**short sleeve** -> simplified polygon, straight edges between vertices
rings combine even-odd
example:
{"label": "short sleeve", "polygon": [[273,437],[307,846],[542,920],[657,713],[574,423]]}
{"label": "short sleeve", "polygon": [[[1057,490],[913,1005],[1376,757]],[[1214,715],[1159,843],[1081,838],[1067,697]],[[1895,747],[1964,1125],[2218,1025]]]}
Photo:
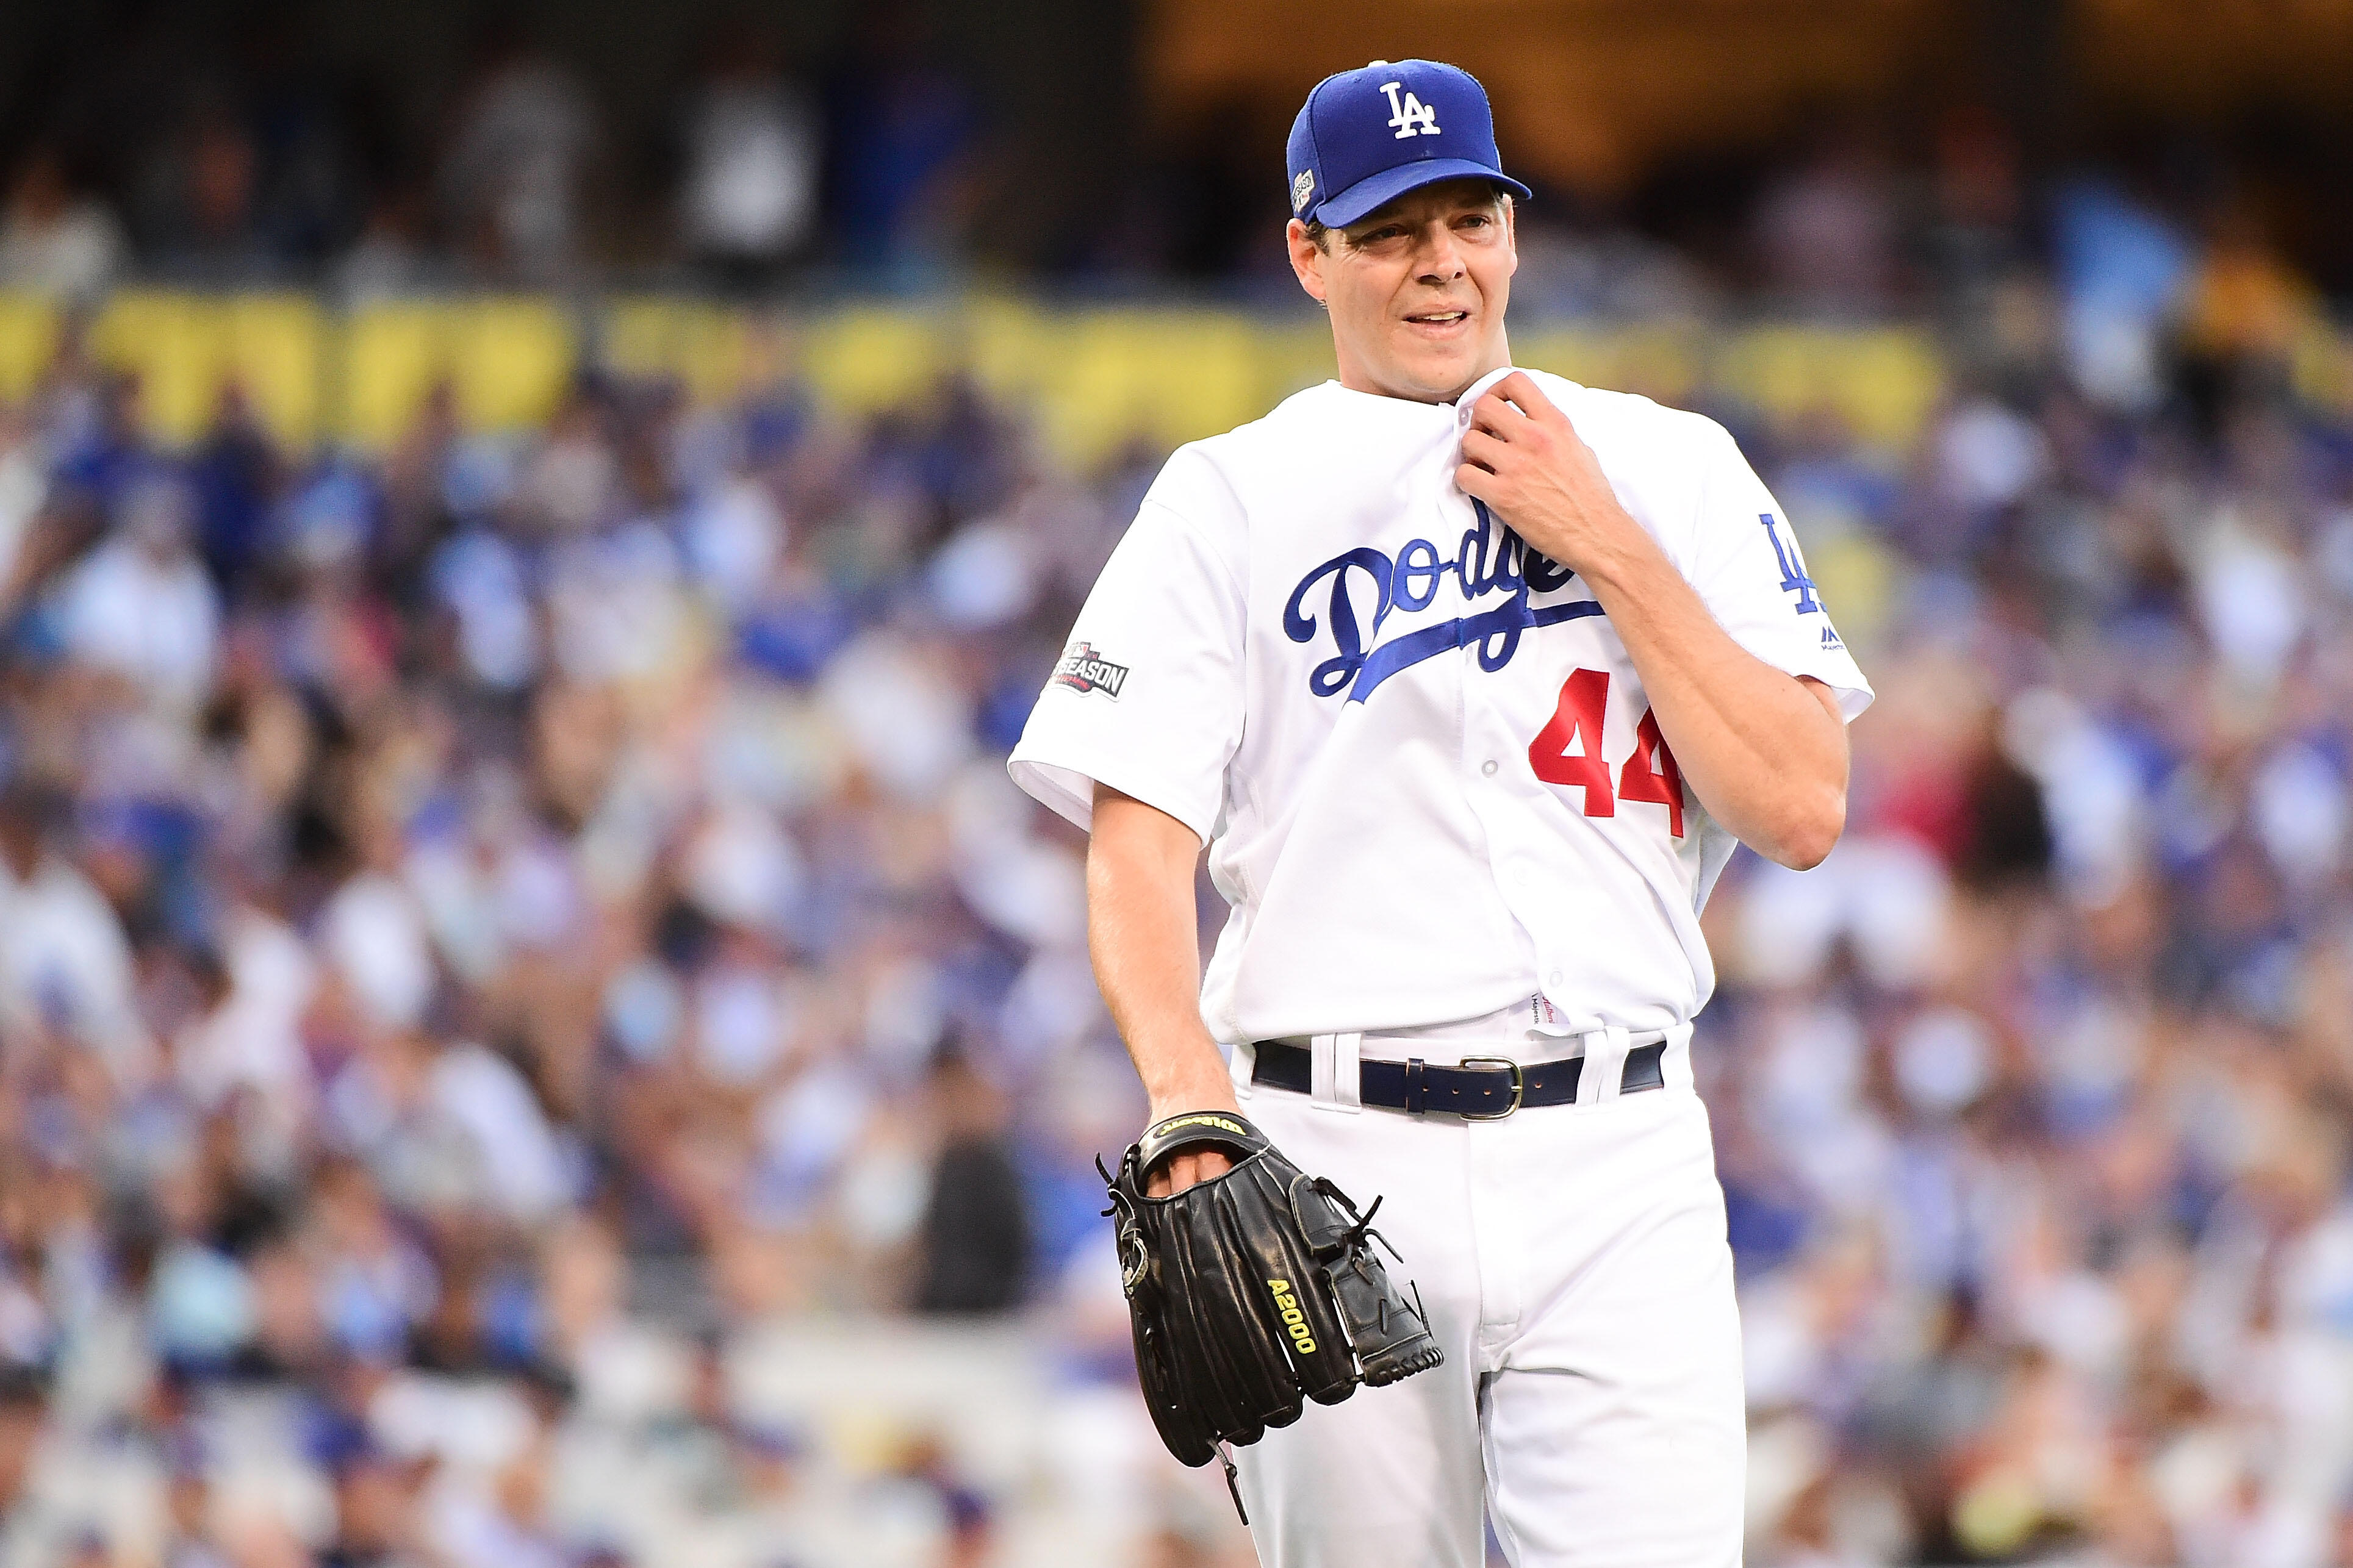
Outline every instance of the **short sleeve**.
{"label": "short sleeve", "polygon": [[1083,829],[1090,826],[1094,784],[1101,783],[1175,816],[1207,842],[1215,835],[1224,799],[1225,771],[1240,740],[1244,706],[1244,602],[1239,574],[1215,541],[1240,525],[1223,483],[1176,471],[1180,463],[1208,466],[1181,452],[1155,485],[1093,586],[1008,765],[1019,787]]}
{"label": "short sleeve", "polygon": [[1818,679],[1836,692],[1842,715],[1851,722],[1873,700],[1872,688],[1841,640],[1810,576],[1788,518],[1726,431],[1710,424],[1710,446],[1702,480],[1688,577],[1719,624],[1743,648],[1791,675]]}

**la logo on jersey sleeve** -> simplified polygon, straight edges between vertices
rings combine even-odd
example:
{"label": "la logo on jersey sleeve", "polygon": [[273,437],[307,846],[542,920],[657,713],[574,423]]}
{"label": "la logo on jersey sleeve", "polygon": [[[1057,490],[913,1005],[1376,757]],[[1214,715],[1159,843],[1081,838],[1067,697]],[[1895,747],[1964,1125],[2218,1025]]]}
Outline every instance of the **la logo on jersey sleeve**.
{"label": "la logo on jersey sleeve", "polygon": [[1826,648],[1842,648],[1842,643],[1830,621],[1818,594],[1818,584],[1809,574],[1793,531],[1785,542],[1774,513],[1759,512],[1759,521],[1765,529],[1783,574],[1779,585],[1783,593],[1795,593],[1794,609],[1798,615],[1821,616],[1820,646]]}

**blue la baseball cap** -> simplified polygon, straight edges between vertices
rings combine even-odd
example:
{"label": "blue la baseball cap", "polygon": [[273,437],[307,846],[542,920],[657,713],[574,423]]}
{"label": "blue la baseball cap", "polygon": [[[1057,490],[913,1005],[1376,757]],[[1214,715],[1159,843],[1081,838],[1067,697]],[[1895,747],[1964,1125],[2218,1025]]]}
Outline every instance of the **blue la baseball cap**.
{"label": "blue la baseball cap", "polygon": [[1380,61],[1328,77],[1312,90],[1293,123],[1287,148],[1293,216],[1336,227],[1354,223],[1384,204],[1422,184],[1461,177],[1482,178],[1523,199],[1530,191],[1502,173],[1488,99],[1480,82],[1458,67],[1427,59]]}

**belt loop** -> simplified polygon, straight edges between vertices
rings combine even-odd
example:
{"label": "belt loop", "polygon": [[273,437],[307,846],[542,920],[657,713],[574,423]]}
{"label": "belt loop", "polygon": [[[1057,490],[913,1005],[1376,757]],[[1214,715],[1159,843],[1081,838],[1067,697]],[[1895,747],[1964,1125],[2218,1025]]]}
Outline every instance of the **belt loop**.
{"label": "belt loop", "polygon": [[1578,1081],[1577,1103],[1583,1105],[1602,1103],[1619,1098],[1630,1042],[1630,1032],[1623,1027],[1607,1026],[1584,1034],[1584,1063]]}
{"label": "belt loop", "polygon": [[1427,1082],[1423,1058],[1409,1058],[1406,1063],[1403,1078],[1403,1108],[1408,1113],[1419,1116],[1424,1113],[1427,1106]]}
{"label": "belt loop", "polygon": [[1229,1075],[1238,1101],[1247,1104],[1252,1093],[1255,1067],[1256,1042],[1246,1040],[1233,1044],[1229,1059]]}
{"label": "belt loop", "polygon": [[1312,1105],[1320,1110],[1349,1114],[1359,1113],[1363,1105],[1360,1059],[1361,1032],[1310,1036]]}
{"label": "belt loop", "polygon": [[1662,1058],[1661,1068],[1666,1089],[1672,1090],[1693,1091],[1696,1089],[1691,1050],[1694,1025],[1686,1020],[1669,1026],[1665,1031],[1665,1048]]}

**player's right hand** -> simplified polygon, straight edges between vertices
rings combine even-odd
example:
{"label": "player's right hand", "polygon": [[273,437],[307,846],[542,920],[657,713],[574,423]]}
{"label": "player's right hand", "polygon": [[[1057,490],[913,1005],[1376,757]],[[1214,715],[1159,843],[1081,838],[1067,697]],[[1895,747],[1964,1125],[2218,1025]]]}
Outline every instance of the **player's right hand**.
{"label": "player's right hand", "polygon": [[1166,1164],[1150,1174],[1146,1185],[1147,1196],[1166,1197],[1199,1183],[1225,1173],[1232,1168],[1232,1162],[1224,1152],[1215,1150],[1183,1151],[1172,1156]]}
{"label": "player's right hand", "polygon": [[[1221,1175],[1232,1168],[1232,1160],[1223,1152],[1213,1148],[1181,1149],[1146,1175],[1145,1194],[1155,1198],[1169,1196],[1198,1183]],[[1214,1087],[1186,1096],[1182,1103],[1153,1101],[1145,1126],[1155,1126],[1171,1117],[1198,1112],[1220,1112],[1238,1117],[1242,1113],[1227,1080],[1220,1079]]]}

